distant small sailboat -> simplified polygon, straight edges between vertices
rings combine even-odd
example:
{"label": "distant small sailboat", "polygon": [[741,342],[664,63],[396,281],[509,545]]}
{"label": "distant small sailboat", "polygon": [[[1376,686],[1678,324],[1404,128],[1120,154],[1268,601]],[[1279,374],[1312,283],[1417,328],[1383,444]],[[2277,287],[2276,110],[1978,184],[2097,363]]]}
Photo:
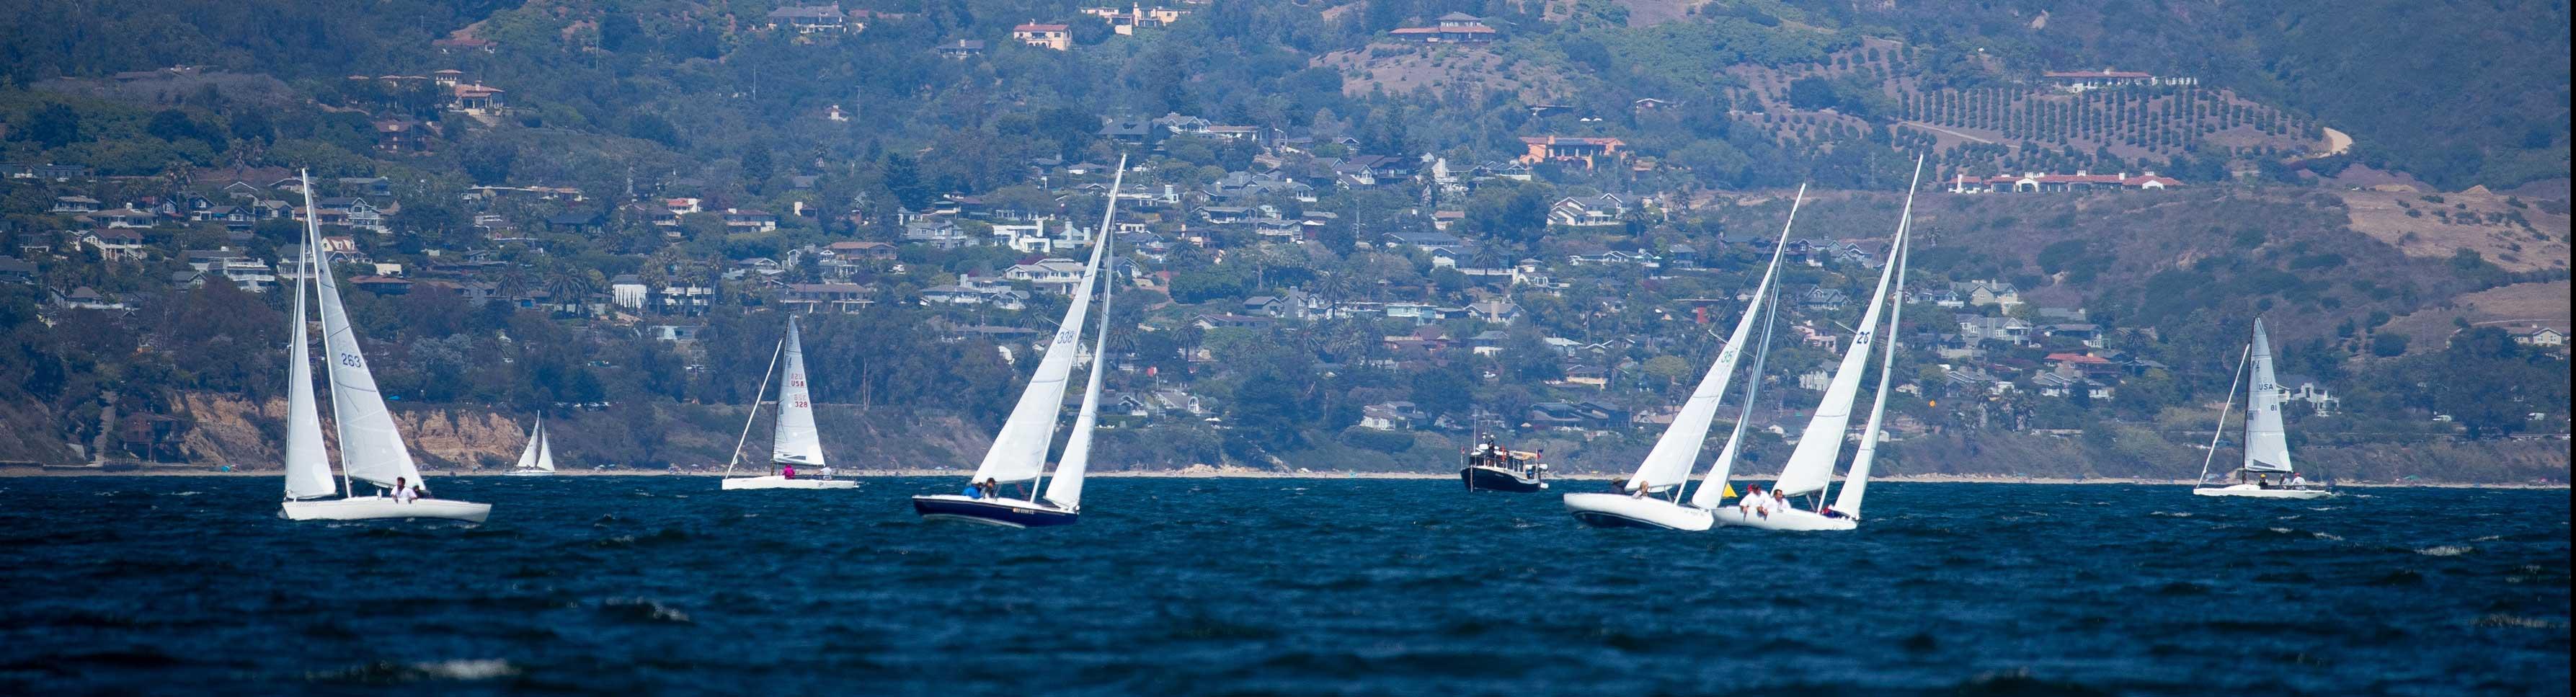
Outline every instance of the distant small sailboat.
{"label": "distant small sailboat", "polygon": [[[1570,515],[1582,523],[1596,527],[1634,527],[1703,531],[1714,525],[1711,509],[1719,504],[1728,490],[1727,478],[1739,450],[1771,338],[1771,318],[1776,316],[1778,270],[1797,214],[1803,203],[1803,185],[1794,200],[1773,254],[1737,325],[1707,372],[1635,472],[1619,483],[1620,493],[1569,493],[1562,499]],[[1756,358],[1739,402],[1742,407],[1732,434],[1697,493],[1685,502],[1682,495],[1738,366],[1748,347],[1753,347]],[[1762,327],[1759,343],[1753,340],[1756,325]]]}
{"label": "distant small sailboat", "polygon": [[1540,453],[1512,450],[1499,444],[1491,434],[1483,434],[1467,452],[1467,464],[1459,472],[1467,491],[1492,491],[1518,493],[1533,493],[1550,487],[1545,480],[1548,466],[1540,461]]}
{"label": "distant small sailboat", "polygon": [[549,476],[555,474],[555,467],[552,456],[550,444],[540,416],[532,428],[528,441],[516,465],[507,475],[511,476]]}
{"label": "distant small sailboat", "polygon": [[[436,518],[483,522],[489,514],[490,504],[385,494],[356,496],[352,480],[362,480],[390,490],[399,484],[425,493],[428,488],[374,382],[326,259],[322,256],[309,175],[304,175],[303,191],[307,192],[306,232],[299,257],[290,368],[288,435],[285,451],[285,497],[280,514],[291,520],[350,520],[404,518]],[[323,321],[326,362],[341,458],[340,499],[325,498],[335,493],[322,435],[309,360],[305,291],[307,278],[312,279]]]}
{"label": "distant small sailboat", "polygon": [[[1107,365],[1107,339],[1111,321],[1110,302],[1115,283],[1098,284],[1110,252],[1116,199],[1123,181],[1125,160],[1122,156],[1091,256],[1060,324],[1031,379],[963,493],[913,496],[914,511],[925,519],[971,522],[1009,527],[1040,527],[1076,524]],[[1043,480],[1045,459],[1049,451],[1096,285],[1100,286],[1100,326],[1093,347],[1094,356],[1082,402],[1052,481]],[[1027,492],[1045,492],[1016,499],[1003,494],[1000,488],[1028,481]]]}
{"label": "distant small sailboat", "polygon": [[[1749,495],[1734,506],[1718,506],[1711,512],[1716,525],[1787,531],[1856,530],[1883,423],[1886,401],[1891,389],[1897,336],[1901,322],[1902,302],[1889,311],[1884,333],[1880,329],[1880,316],[1892,297],[1902,296],[1910,242],[1911,205],[1919,187],[1922,162],[1919,158],[1885,267],[1853,339],[1770,494],[1759,498]],[[1823,504],[1823,492],[1829,487],[1859,387],[1878,337],[1887,338],[1887,352],[1882,358],[1874,403],[1841,490],[1830,506]],[[1810,509],[1796,508],[1793,497],[1811,494]]]}
{"label": "distant small sailboat", "polygon": [[[766,393],[769,378],[783,363],[785,368],[778,396],[778,415],[773,432],[771,474],[735,477],[731,474],[740,462],[742,450],[759,407],[757,395],[721,484],[721,490],[764,489],[854,489],[858,484],[852,480],[829,478],[827,465],[814,419],[798,324],[790,315],[786,334],[774,352],[769,371],[765,372],[759,394]],[[798,475],[795,469],[798,465],[822,471]]]}
{"label": "distant small sailboat", "polygon": [[[2199,484],[2192,490],[2195,495],[2291,499],[2313,499],[2335,496],[2332,490],[2311,485],[2296,473],[2290,453],[2281,409],[2282,395],[2274,374],[2274,360],[2262,319],[2255,319],[2253,333],[2228,398],[2204,462]],[[2213,479],[2209,471],[2216,453],[2219,435],[2224,432],[2228,409],[2249,365],[2252,371],[2252,381],[2247,390],[2248,410],[2246,414],[2243,461],[2232,474],[2233,484],[2225,477]]]}

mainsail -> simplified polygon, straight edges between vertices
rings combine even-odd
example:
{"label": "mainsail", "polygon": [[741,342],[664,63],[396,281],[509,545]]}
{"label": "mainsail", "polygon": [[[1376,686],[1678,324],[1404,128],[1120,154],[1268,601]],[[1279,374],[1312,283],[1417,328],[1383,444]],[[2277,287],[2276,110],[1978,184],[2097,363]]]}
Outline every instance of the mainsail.
{"label": "mainsail", "polygon": [[536,469],[542,436],[542,423],[540,419],[532,428],[529,434],[527,442],[518,460],[514,469],[523,471]]}
{"label": "mainsail", "polygon": [[[1875,390],[1873,405],[1854,459],[1848,469],[1843,487],[1832,504],[1833,508],[1853,518],[1858,518],[1881,435],[1886,403],[1890,393],[1900,332],[1906,270],[1909,260],[1911,209],[1915,191],[1910,189],[1900,218],[1898,240],[1892,263],[1896,270],[1892,288],[1881,291],[1900,299],[1891,309],[1886,332],[1887,346],[1880,366],[1881,374]],[[1918,159],[1914,185],[1918,187],[1922,160]]]}
{"label": "mainsail", "polygon": [[773,462],[817,466],[826,464],[814,418],[802,355],[799,327],[795,318],[790,315],[783,353],[784,367],[778,399],[779,407],[773,435]]}
{"label": "mainsail", "polygon": [[2281,391],[2276,381],[2272,355],[2262,320],[2257,318],[2254,325],[2251,353],[2252,376],[2248,400],[2243,470],[2259,472],[2294,472],[2281,411]]}
{"label": "mainsail", "polygon": [[1773,339],[1779,293],[1770,293],[1767,302],[1748,308],[1748,312],[1761,311],[1767,316],[1762,320],[1763,332],[1748,374],[1748,382],[1741,398],[1736,422],[1728,439],[1699,488],[1691,496],[1690,505],[1701,508],[1715,508],[1733,492],[1729,483],[1734,463],[1739,457],[1762,380],[1769,347]]}
{"label": "mainsail", "polygon": [[[1082,402],[1064,451],[1057,466],[1054,479],[1048,483],[1045,493],[1046,500],[1066,509],[1078,509],[1103,387],[1103,379],[1108,367],[1108,335],[1112,318],[1110,310],[1115,284],[1114,279],[1101,289],[1100,326],[1093,347],[1093,360]],[[1103,220],[1104,231],[1099,245],[1106,249],[1110,243],[1107,232],[1108,220]]]}
{"label": "mainsail", "polygon": [[[1691,395],[1626,484],[1626,490],[1658,491],[1685,483],[1706,441],[1708,433],[1756,323],[1764,296],[1772,287],[1789,232],[1789,224],[1785,225],[1768,269],[1757,286],[1754,297],[1721,350]],[[1791,225],[1803,198],[1803,185],[1789,215]]]}
{"label": "mainsail", "polygon": [[1898,266],[1898,255],[1906,245],[1908,233],[1902,221],[1870,303],[1820,403],[1775,484],[1775,491],[1786,497],[1822,490],[1830,483],[1832,471],[1852,415],[1852,408],[1876,337],[1880,318],[1889,297],[1888,292]]}
{"label": "mainsail", "polygon": [[[1029,383],[988,450],[970,481],[1024,482],[1041,476],[1071,373],[1106,245],[1096,239],[1084,272],[1064,316]],[[1114,179],[1103,223],[1113,213],[1125,170],[1123,157],[1117,174]]]}
{"label": "mainsail", "polygon": [[542,424],[539,425],[537,458],[535,464],[537,470],[552,473],[556,469],[552,455],[550,437],[543,429]]}
{"label": "mainsail", "polygon": [[[1889,328],[1886,333],[1887,347],[1880,367],[1881,375],[1876,387],[1872,408],[1856,453],[1846,475],[1845,481],[1832,506],[1850,517],[1858,518],[1881,433],[1886,403],[1890,393],[1903,303],[1899,302],[1890,311]],[[1902,242],[1895,263],[1897,269],[1893,293],[1902,295],[1907,257],[1902,247],[1906,242]],[[1910,223],[1910,209],[1905,220],[1901,227]],[[1900,232],[1900,240],[1907,240],[1907,235]]]}
{"label": "mainsail", "polygon": [[306,246],[315,254],[315,282],[323,322],[327,372],[331,388],[343,471],[350,477],[389,487],[399,478],[418,485],[423,481],[370,372],[342,300],[315,222],[314,195],[308,176],[302,184],[306,197]]}
{"label": "mainsail", "polygon": [[287,436],[284,449],[285,495],[292,500],[327,496],[334,491],[315,395],[315,388],[310,363],[307,317],[306,285],[309,274],[307,262],[313,250],[308,241],[296,263],[296,296],[294,302],[287,417]]}

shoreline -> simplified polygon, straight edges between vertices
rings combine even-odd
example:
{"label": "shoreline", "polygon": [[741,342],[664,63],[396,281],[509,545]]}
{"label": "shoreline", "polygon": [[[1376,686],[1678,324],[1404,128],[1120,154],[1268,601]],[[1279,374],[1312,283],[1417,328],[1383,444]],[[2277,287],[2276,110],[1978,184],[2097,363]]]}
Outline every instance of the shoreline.
{"label": "shoreline", "polygon": [[[1092,471],[1088,478],[1184,479],[1301,479],[1450,480],[1458,475],[1451,473],[1397,472],[1282,472],[1227,468],[1193,468],[1180,470],[1140,471]],[[2185,486],[2190,480],[2114,477],[2082,479],[2001,475],[1926,474],[1873,477],[1878,483],[1969,483],[1998,484]],[[117,472],[85,467],[0,467],[0,479],[24,477],[279,477],[277,470],[224,472],[182,467],[144,467]],[[2572,489],[2569,483],[2416,481],[2412,482],[2337,482],[2337,488]],[[561,477],[722,477],[719,471],[562,470],[551,476]],[[838,477],[854,479],[957,477],[966,475],[970,470],[901,469],[842,472]],[[1603,474],[1558,474],[1549,478],[1562,481],[1606,482],[1615,476]],[[433,471],[426,474],[445,477],[508,477],[501,472],[458,472],[453,474]],[[1734,477],[1733,482],[1767,482],[1763,477]]]}

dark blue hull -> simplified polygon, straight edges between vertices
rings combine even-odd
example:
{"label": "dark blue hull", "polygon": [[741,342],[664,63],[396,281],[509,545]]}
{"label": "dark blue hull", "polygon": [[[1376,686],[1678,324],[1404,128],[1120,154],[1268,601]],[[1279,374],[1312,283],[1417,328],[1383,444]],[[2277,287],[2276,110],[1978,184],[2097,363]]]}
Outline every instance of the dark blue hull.
{"label": "dark blue hull", "polygon": [[1467,467],[1460,471],[1461,477],[1468,491],[1482,490],[1521,493],[1533,493],[1545,489],[1546,485],[1541,479],[1534,477],[1523,477],[1511,473],[1483,467]]}
{"label": "dark blue hull", "polygon": [[1001,503],[988,500],[971,500],[953,496],[916,496],[912,500],[916,513],[927,519],[940,520],[954,520],[1015,527],[1044,527],[1068,525],[1078,522],[1079,512],[1032,505],[1025,502]]}

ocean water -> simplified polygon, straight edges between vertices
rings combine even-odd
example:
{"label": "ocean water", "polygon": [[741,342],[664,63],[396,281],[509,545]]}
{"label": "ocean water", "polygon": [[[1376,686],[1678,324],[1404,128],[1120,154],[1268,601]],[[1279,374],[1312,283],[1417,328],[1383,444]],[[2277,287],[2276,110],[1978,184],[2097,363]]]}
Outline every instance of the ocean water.
{"label": "ocean water", "polygon": [[1580,528],[1551,494],[1464,493],[1454,480],[1100,479],[1089,488],[1085,521],[1068,529],[1012,530],[917,521],[904,498],[956,488],[950,479],[866,479],[859,491],[717,491],[714,479],[687,477],[442,478],[441,494],[496,504],[490,523],[291,523],[276,518],[273,478],[0,478],[0,694],[800,694],[1289,695],[2568,694],[2570,674],[2570,492],[2368,489],[2331,501],[2284,502],[2195,498],[2179,487],[1882,483],[1871,488],[1871,519],[1855,533],[1665,532]]}

